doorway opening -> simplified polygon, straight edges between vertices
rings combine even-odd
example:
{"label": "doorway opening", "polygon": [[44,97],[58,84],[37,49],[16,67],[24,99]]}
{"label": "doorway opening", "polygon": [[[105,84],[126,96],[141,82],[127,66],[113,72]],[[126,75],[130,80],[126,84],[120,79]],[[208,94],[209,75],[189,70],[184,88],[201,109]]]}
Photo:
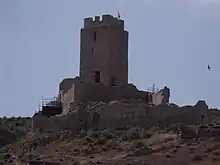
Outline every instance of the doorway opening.
{"label": "doorway opening", "polygon": [[94,74],[94,82],[96,83],[100,83],[100,71],[95,71]]}

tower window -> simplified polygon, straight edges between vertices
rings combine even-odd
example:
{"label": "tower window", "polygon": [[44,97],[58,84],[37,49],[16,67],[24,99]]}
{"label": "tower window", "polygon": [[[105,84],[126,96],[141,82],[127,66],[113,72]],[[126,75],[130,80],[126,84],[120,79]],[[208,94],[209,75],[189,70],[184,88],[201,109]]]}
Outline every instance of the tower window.
{"label": "tower window", "polygon": [[112,77],[111,82],[111,86],[116,86],[116,81],[115,83],[116,79],[115,77]]}
{"label": "tower window", "polygon": [[96,36],[96,32],[94,32],[93,37],[93,38],[95,42],[97,37]]}
{"label": "tower window", "polygon": [[92,48],[92,52],[94,52],[94,48]]}
{"label": "tower window", "polygon": [[96,83],[100,83],[100,71],[95,71],[94,74],[94,82]]}

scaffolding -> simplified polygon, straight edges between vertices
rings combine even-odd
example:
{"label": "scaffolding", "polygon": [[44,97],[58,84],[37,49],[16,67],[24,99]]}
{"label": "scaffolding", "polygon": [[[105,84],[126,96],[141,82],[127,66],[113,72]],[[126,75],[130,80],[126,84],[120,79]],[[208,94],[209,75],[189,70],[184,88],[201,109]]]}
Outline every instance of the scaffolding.
{"label": "scaffolding", "polygon": [[42,98],[39,104],[38,105],[37,112],[42,111],[43,107],[46,106],[56,107],[60,106],[60,104],[58,98],[59,97],[48,98],[44,98],[42,95]]}
{"label": "scaffolding", "polygon": [[152,87],[147,88],[147,91],[153,93],[157,93],[159,90],[159,88],[157,88],[156,89],[155,84],[153,84]]}

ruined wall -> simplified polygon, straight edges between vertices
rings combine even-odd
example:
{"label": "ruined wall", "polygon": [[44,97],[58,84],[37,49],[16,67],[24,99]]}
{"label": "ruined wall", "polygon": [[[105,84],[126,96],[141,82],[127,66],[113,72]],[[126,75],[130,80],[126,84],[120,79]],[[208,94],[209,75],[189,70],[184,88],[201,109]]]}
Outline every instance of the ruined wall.
{"label": "ruined wall", "polygon": [[78,102],[83,101],[83,102],[94,101],[102,101],[107,102],[115,100],[128,99],[141,99],[147,102],[152,104],[157,105],[161,104],[164,98],[163,91],[163,90],[157,93],[151,93],[144,91],[139,91],[135,85],[131,84],[115,86],[104,86],[106,85],[100,83],[82,82],[80,78],[75,78],[71,87],[69,83],[68,85],[68,89],[64,94],[61,90],[60,92],[61,96],[60,96],[62,104],[63,110],[64,112],[70,109],[71,104],[74,102]]}
{"label": "ruined wall", "polygon": [[73,82],[74,84],[74,78],[66,78],[62,80],[59,85],[59,90],[60,92],[65,93],[71,88],[72,88]]}
{"label": "ruined wall", "polygon": [[165,104],[169,103],[170,93],[170,89],[165,86],[165,87],[158,92],[154,93],[152,93],[152,103],[155,105]]}
{"label": "ruined wall", "polygon": [[71,87],[71,89],[69,85],[68,88],[69,88],[64,94],[62,91],[60,92],[61,96],[61,100],[63,109],[63,112],[67,112],[71,107],[71,103],[83,101],[83,102],[94,101],[100,101],[107,102],[115,100],[130,99],[141,99],[145,101],[147,102],[145,103],[151,103],[157,105],[161,104],[163,99],[163,92],[155,93],[151,93],[144,91],[139,91],[135,85],[131,84],[115,86],[104,86],[106,85],[100,83],[82,82],[80,78],[75,78]]}
{"label": "ruined wall", "polygon": [[152,104],[152,93],[145,91],[138,91],[138,95],[137,93],[138,97],[139,98],[142,100],[145,100],[147,103]]}
{"label": "ruined wall", "polygon": [[147,93],[138,91],[138,90],[133,84],[129,84],[120,86],[110,87],[104,86],[103,84],[91,83],[83,83],[79,80],[75,81],[74,82],[74,83],[70,89],[64,94],[62,95],[61,99],[63,110],[64,112],[69,110],[73,102],[77,102],[84,101],[82,102],[95,101],[101,101],[108,102],[114,100],[128,99],[135,98],[141,98],[146,99],[147,97]]}
{"label": "ruined wall", "polygon": [[152,103],[155,105],[160,105],[162,102],[163,97],[162,92],[157,92],[159,93],[153,93],[152,96]]}
{"label": "ruined wall", "polygon": [[208,123],[211,121],[209,109],[202,109],[194,106],[186,107],[172,107],[164,105],[160,105],[162,106],[148,107],[147,110],[147,116],[150,118],[161,121],[166,120],[170,122],[177,122],[189,124],[201,124],[201,114],[205,114],[204,123]]}
{"label": "ruined wall", "polygon": [[46,127],[48,124],[48,118],[39,112],[37,114],[36,112],[32,118],[32,130],[34,131],[41,130],[43,131],[47,129]]}
{"label": "ruined wall", "polygon": [[48,119],[47,131],[48,130],[54,131],[71,130],[78,131],[80,127],[79,125],[79,121],[78,114],[74,112],[70,112],[70,113],[67,114],[69,115],[55,116],[54,116]]}
{"label": "ruined wall", "polygon": [[66,78],[61,81],[59,85],[59,95],[61,100],[63,96],[64,95],[72,88],[74,83],[77,82],[81,81],[80,80],[80,78],[78,77],[74,77],[76,78]]}
{"label": "ruined wall", "polygon": [[33,131],[39,130],[46,132],[51,131],[55,131],[70,130],[78,132],[80,128],[79,115],[77,112],[71,112],[65,115],[54,116],[49,118],[46,117],[41,115],[37,115],[33,116],[32,121],[32,127]]}
{"label": "ruined wall", "polygon": [[62,95],[61,99],[63,110],[64,112],[69,110],[70,108],[71,101],[72,103],[74,101],[74,97],[75,93],[74,95],[75,89],[75,87],[73,83],[72,88],[69,89],[66,93]]}
{"label": "ruined wall", "polygon": [[201,114],[204,114],[204,123],[210,123],[211,121],[211,114],[208,108],[203,108],[196,106],[191,106],[181,107],[165,105],[155,106],[150,106],[144,103],[136,103],[138,104],[130,103],[126,103],[128,104],[115,102],[116,103],[106,105],[104,108],[99,111],[101,117],[100,124],[95,126],[96,127],[104,128],[107,127],[114,127],[138,124],[144,126],[151,124],[160,122],[167,123],[171,123],[175,122],[189,124],[200,124],[202,123],[201,118]]}
{"label": "ruined wall", "polygon": [[63,111],[64,113],[69,111],[71,109],[71,105],[74,101],[75,99],[75,95],[77,98],[77,94],[75,90],[75,85],[73,84],[79,84],[81,80],[80,79],[79,77],[74,77],[76,78],[66,78],[62,80],[59,86],[59,95],[58,97],[62,104]]}
{"label": "ruined wall", "polygon": [[123,103],[119,103],[116,101],[112,101],[104,107],[97,112],[100,114],[100,123],[96,125],[92,125],[91,127],[96,128],[116,127],[124,127],[128,125],[140,124],[144,118],[145,110],[147,105],[145,104],[139,103],[135,104]]}
{"label": "ruined wall", "polygon": [[[82,110],[77,112],[72,112],[62,116],[57,116],[46,118],[40,115],[35,115],[33,118],[33,130],[36,130],[36,128],[40,128],[45,131],[51,130],[55,131],[59,131],[69,129],[76,132],[83,128],[81,123],[86,121],[88,128],[95,128],[118,127],[124,127],[130,125],[141,125],[142,127],[146,127],[152,124],[156,124],[161,123],[165,124],[174,123],[182,123],[194,125],[202,123],[201,118],[201,114],[205,115],[204,116],[204,123],[207,124],[211,122],[211,113],[207,106],[204,106],[204,104],[198,103],[194,106],[187,106],[181,107],[170,105],[151,106],[140,100],[126,100],[122,101],[112,101],[98,108],[87,111]],[[96,111],[100,115],[100,119],[98,123],[93,123],[93,117]]]}

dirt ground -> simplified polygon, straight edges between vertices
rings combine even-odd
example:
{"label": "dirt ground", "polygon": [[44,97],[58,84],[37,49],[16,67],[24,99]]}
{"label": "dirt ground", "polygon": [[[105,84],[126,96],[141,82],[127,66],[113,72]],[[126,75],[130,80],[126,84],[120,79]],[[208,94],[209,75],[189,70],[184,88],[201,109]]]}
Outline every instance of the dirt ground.
{"label": "dirt ground", "polygon": [[83,132],[78,135],[78,137],[74,137],[70,132],[62,132],[58,134],[53,133],[38,135],[30,134],[23,139],[5,147],[1,151],[4,155],[6,164],[25,164],[29,160],[55,162],[65,165],[119,165],[138,165],[136,164],[145,165],[220,165],[220,140],[216,137],[206,137],[182,139],[177,132],[170,130],[161,130],[158,128],[154,129],[142,130],[133,129],[120,131],[114,130],[97,131]]}

